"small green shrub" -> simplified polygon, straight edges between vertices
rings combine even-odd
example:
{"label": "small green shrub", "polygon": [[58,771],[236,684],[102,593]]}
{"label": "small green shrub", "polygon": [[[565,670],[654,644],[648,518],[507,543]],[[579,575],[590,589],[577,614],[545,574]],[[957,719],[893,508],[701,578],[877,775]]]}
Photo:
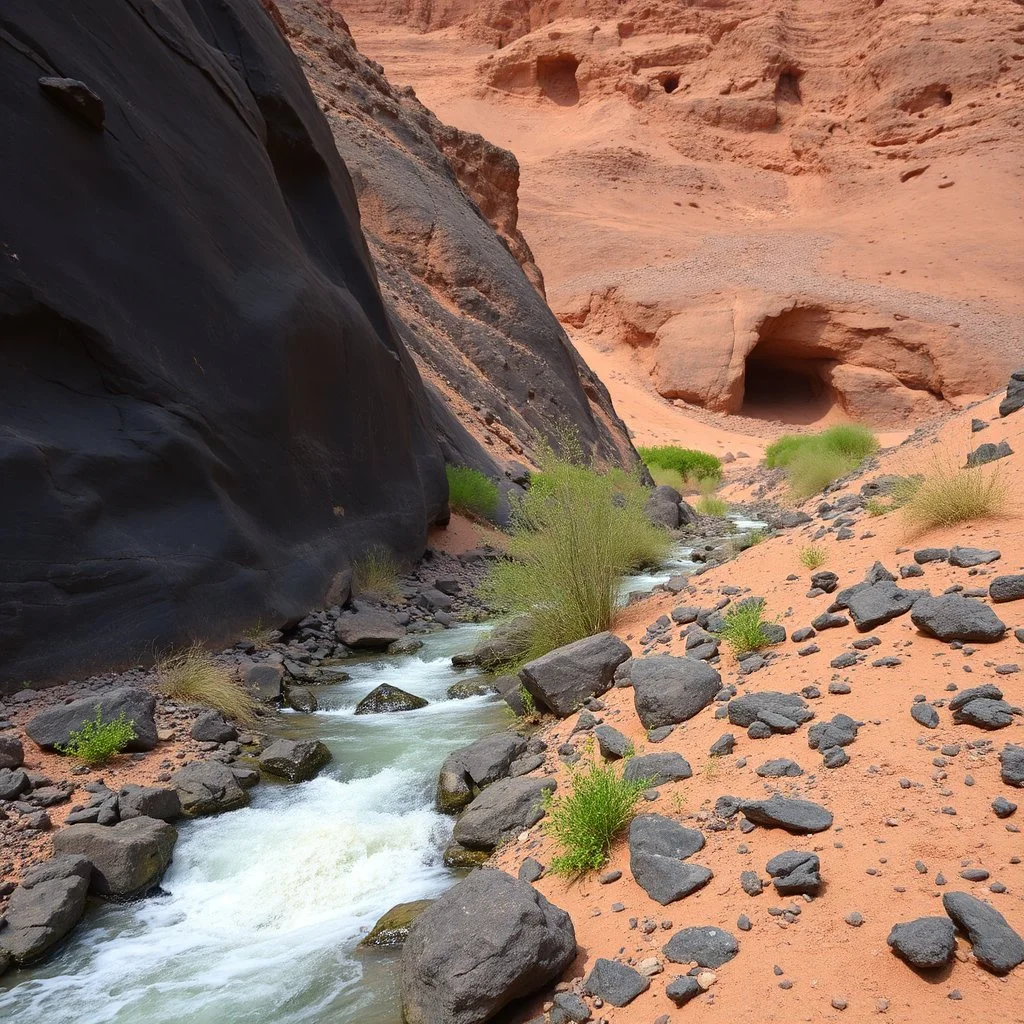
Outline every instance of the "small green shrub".
{"label": "small green shrub", "polygon": [[103,722],[101,705],[97,704],[95,719],[85,722],[80,729],[70,732],[67,745],[57,745],[56,748],[60,753],[71,756],[90,766],[103,765],[113,756],[121,752],[136,736],[134,725],[122,711],[117,718],[107,722]]}
{"label": "small green shrub", "polygon": [[399,562],[389,550],[381,546],[373,546],[353,563],[353,589],[358,595],[369,594],[393,599],[399,596],[399,580],[401,569]]}
{"label": "small green shrub", "polygon": [[524,709],[523,717],[527,719],[533,719],[538,717],[536,703],[530,691],[522,684],[519,685],[519,697]]}
{"label": "small green shrub", "polygon": [[726,516],[729,507],[727,502],[719,498],[708,495],[700,497],[695,506],[696,510],[700,513],[704,515],[722,518]]}
{"label": "small green shrub", "polygon": [[618,608],[618,590],[624,574],[663,562],[672,543],[668,532],[650,523],[643,511],[648,492],[636,478],[617,470],[602,474],[549,452],[542,454],[541,471],[533,476],[529,492],[511,503],[511,531],[506,558],[493,567],[481,589],[494,606],[511,612],[530,613],[531,627],[522,661],[528,661],[563,645],[608,629]]}
{"label": "small green shrub", "polygon": [[748,599],[727,610],[724,615],[725,624],[718,634],[724,642],[728,644],[737,655],[771,646],[773,642],[762,628],[767,623],[764,618],[765,604],[764,599],[752,600]]}
{"label": "small green shrub", "polygon": [[598,869],[606,862],[612,843],[630,821],[642,792],[650,786],[652,779],[625,780],[611,763],[590,762],[587,767],[571,771],[568,795],[561,796],[547,795],[545,799],[548,816],[546,830],[564,851],[552,859],[551,868],[555,874],[573,877]]}
{"label": "small green shrub", "polygon": [[880,517],[892,510],[893,506],[885,502],[878,498],[870,498],[865,505],[865,509],[869,516],[874,517]]}
{"label": "small green shrub", "polygon": [[449,504],[452,510],[466,515],[487,518],[492,517],[498,509],[499,501],[499,487],[481,472],[465,467],[446,465],[446,470],[449,492]]}
{"label": "small green shrub", "polygon": [[200,644],[193,645],[162,659],[155,665],[161,691],[167,696],[182,703],[201,704],[215,709],[243,724],[251,724],[255,718],[255,701],[225,666],[219,665]]}
{"label": "small green shrub", "polygon": [[765,454],[765,464],[770,468],[786,468],[792,496],[799,500],[821,491],[825,486],[857,469],[866,458],[878,449],[878,442],[872,432],[858,425],[847,424],[832,427],[820,433],[803,435],[786,435],[767,447]]}
{"label": "small green shrub", "polygon": [[681,493],[687,489],[687,485],[682,476],[677,470],[656,466],[647,467],[656,486],[660,486],[665,485],[670,486]]}
{"label": "small green shrub", "polygon": [[1004,515],[1009,509],[1010,492],[998,469],[987,471],[981,468],[960,468],[953,464],[939,461],[922,480],[915,481],[899,497],[903,500],[902,512],[908,524],[918,531]]}
{"label": "small green shrub", "polygon": [[649,469],[656,467],[674,470],[684,479],[688,477],[699,480],[706,479],[720,479],[722,471],[721,460],[711,454],[696,450],[674,446],[638,447],[638,453]]}
{"label": "small green shrub", "polygon": [[828,560],[828,549],[823,546],[805,546],[799,553],[799,560],[802,566],[810,570],[816,569],[822,566]]}

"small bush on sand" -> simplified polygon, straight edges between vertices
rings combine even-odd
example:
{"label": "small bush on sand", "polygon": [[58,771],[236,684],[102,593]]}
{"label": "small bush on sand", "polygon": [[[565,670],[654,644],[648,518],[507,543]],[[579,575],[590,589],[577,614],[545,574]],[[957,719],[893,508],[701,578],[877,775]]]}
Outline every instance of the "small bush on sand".
{"label": "small bush on sand", "polygon": [[529,492],[512,502],[508,558],[497,563],[480,589],[495,606],[513,612],[529,612],[532,623],[523,662],[561,646],[609,628],[618,607],[618,590],[624,574],[663,562],[672,541],[668,532],[648,522],[643,510],[648,493],[638,480],[620,471],[601,473],[547,451],[541,458],[541,471],[533,476]]}
{"label": "small bush on sand", "polygon": [[651,779],[628,781],[623,778],[613,763],[590,762],[586,767],[570,771],[569,792],[563,796],[546,795],[545,802],[548,813],[546,830],[555,840],[563,852],[552,859],[551,868],[555,874],[572,877],[599,869],[607,860],[612,843],[631,820],[642,792],[650,786]]}
{"label": "small bush on sand", "polygon": [[828,549],[822,546],[805,546],[799,553],[799,560],[802,566],[810,570],[816,569],[822,566],[828,559]]}
{"label": "small bush on sand", "polygon": [[353,590],[360,595],[374,595],[380,597],[393,599],[399,596],[399,578],[402,568],[394,555],[387,549],[381,546],[373,546],[353,563]]}
{"label": "small bush on sand", "polygon": [[998,469],[961,468],[950,462],[936,462],[931,472],[899,496],[902,501],[902,513],[911,528],[920,532],[936,527],[952,525],[1006,514],[1009,507],[1009,490]]}
{"label": "small bush on sand", "polygon": [[773,642],[763,628],[766,623],[764,618],[765,604],[764,599],[754,600],[748,599],[729,609],[724,614],[725,625],[718,634],[724,642],[728,644],[737,655],[771,646]]}
{"label": "small bush on sand", "polygon": [[216,663],[211,655],[197,643],[162,659],[155,665],[160,688],[167,697],[185,703],[205,705],[220,711],[228,717],[243,723],[251,723],[255,717],[255,701],[235,679],[227,668]]}
{"label": "small bush on sand", "polygon": [[465,467],[446,465],[446,469],[449,491],[449,504],[452,510],[465,515],[486,518],[492,517],[497,510],[499,503],[499,491],[497,485],[481,472]]}
{"label": "small bush on sand", "polygon": [[786,468],[792,496],[799,500],[821,491],[825,486],[857,469],[867,457],[878,449],[878,443],[873,433],[864,427],[850,424],[834,426],[821,433],[804,435],[785,435],[766,449],[765,462],[769,468]]}
{"label": "small bush on sand", "polygon": [[701,514],[714,517],[722,518],[726,516],[729,507],[727,502],[719,498],[712,495],[701,496],[695,506],[696,510]]}
{"label": "small bush on sand", "polygon": [[642,447],[638,449],[641,458],[649,469],[656,467],[674,470],[683,479],[690,478],[696,480],[710,479],[717,480],[721,477],[722,469],[721,461],[713,455],[697,450],[683,448],[676,446],[658,446],[656,447]]}
{"label": "small bush on sand", "polygon": [[107,722],[103,722],[101,705],[97,704],[95,719],[85,722],[80,729],[70,732],[67,745],[59,745],[55,748],[61,753],[73,757],[90,766],[97,766],[105,763],[113,756],[121,752],[136,736],[134,725],[122,711],[117,718]]}

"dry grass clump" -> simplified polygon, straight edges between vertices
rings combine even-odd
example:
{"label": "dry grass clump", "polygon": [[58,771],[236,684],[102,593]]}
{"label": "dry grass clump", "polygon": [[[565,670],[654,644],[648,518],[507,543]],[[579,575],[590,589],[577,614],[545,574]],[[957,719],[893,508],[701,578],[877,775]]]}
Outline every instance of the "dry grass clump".
{"label": "dry grass clump", "polygon": [[703,495],[696,503],[695,508],[700,514],[723,519],[726,515],[729,507],[726,501],[713,495]]}
{"label": "dry grass clump", "polygon": [[399,596],[399,579],[401,572],[401,564],[387,548],[378,545],[370,548],[358,559],[353,564],[353,589],[357,595],[371,595],[394,600]]}
{"label": "dry grass clump", "polygon": [[903,515],[908,525],[918,533],[934,528],[1005,515],[1009,511],[1010,501],[1009,489],[998,469],[960,468],[950,460],[941,460],[936,462],[930,472],[899,496]]}
{"label": "dry grass clump", "polygon": [[815,546],[811,545],[801,549],[798,556],[801,565],[810,570],[816,569],[822,566],[828,559],[828,549],[823,546]]}
{"label": "dry grass clump", "polygon": [[160,690],[166,696],[177,701],[208,706],[241,723],[250,724],[255,718],[255,700],[233,676],[229,669],[216,663],[211,655],[198,643],[158,660],[156,667]]}

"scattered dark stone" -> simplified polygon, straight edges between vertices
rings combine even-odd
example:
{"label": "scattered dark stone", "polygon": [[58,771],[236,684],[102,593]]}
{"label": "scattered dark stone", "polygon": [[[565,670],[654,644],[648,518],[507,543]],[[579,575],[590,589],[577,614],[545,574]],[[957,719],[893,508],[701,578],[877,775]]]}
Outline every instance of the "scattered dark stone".
{"label": "scattered dark stone", "polygon": [[728,709],[729,722],[740,727],[749,727],[758,722],[768,727],[771,732],[790,733],[815,716],[804,700],[797,694],[788,694],[771,691],[747,694],[729,702]]}
{"label": "scattered dark stone", "polygon": [[727,756],[733,752],[735,745],[735,736],[731,733],[725,733],[714,742],[709,749],[710,755],[715,757],[722,756]]}
{"label": "scattered dark stone", "polygon": [[999,796],[992,802],[991,806],[993,811],[998,818],[1004,819],[1013,815],[1017,809],[1017,805],[1003,797]]}
{"label": "scattered dark stone", "polygon": [[984,465],[1008,457],[1014,452],[1006,440],[997,443],[984,443],[974,450],[968,453],[966,465],[969,468]]}
{"label": "scattered dark stone", "polygon": [[[12,734],[0,733],[0,770],[20,768],[24,762],[24,752],[22,744],[19,738]],[[1,797],[0,799],[11,799]]]}
{"label": "scattered dark stone", "polygon": [[225,720],[224,716],[211,708],[200,713],[192,727],[191,732],[192,738],[202,742],[213,742],[219,744],[237,739],[237,729]]}
{"label": "scattered dark stone", "polygon": [[701,990],[696,978],[684,975],[675,979],[666,986],[665,993],[678,1008],[683,1006],[700,994]]}
{"label": "scattered dark stone", "polygon": [[998,576],[993,579],[989,587],[989,595],[993,601],[999,603],[1024,599],[1024,574]]}
{"label": "scattered dark stone", "polygon": [[840,628],[849,624],[849,620],[846,616],[834,613],[826,612],[812,620],[812,627],[819,632],[827,629]]}
{"label": "scattered dark stone", "polygon": [[821,890],[820,863],[817,854],[799,851],[787,851],[776,856],[767,863],[766,870],[773,879],[776,890],[781,895],[804,895],[817,896]]}
{"label": "scattered dark stone", "polygon": [[943,562],[948,561],[949,555],[949,550],[944,548],[931,547],[918,550],[914,552],[914,559],[917,564],[926,564],[932,562]]}
{"label": "scattered dark stone", "polygon": [[944,641],[958,640],[962,641],[993,642],[1002,638],[1006,630],[1005,624],[998,619],[991,607],[977,600],[956,595],[946,595],[938,597],[925,597],[916,601],[911,611],[912,622],[925,634]]}
{"label": "scattered dark stone", "polygon": [[692,777],[692,769],[688,762],[677,752],[657,752],[633,757],[628,761],[622,777],[630,781],[649,780],[649,785],[655,787],[674,781],[684,780]]}
{"label": "scattered dark stone", "polygon": [[39,713],[27,723],[25,730],[29,737],[44,750],[53,751],[68,744],[72,731],[79,731],[86,722],[95,721],[98,712],[104,723],[114,721],[122,714],[134,726],[135,736],[125,747],[126,751],[150,751],[157,745],[157,731],[154,717],[157,699],[146,689],[123,687],[66,704],[53,706]]}
{"label": "scattered dark stone", "polygon": [[534,857],[527,857],[522,863],[518,872],[518,878],[524,882],[533,883],[542,877],[544,873],[544,867]]}
{"label": "scattered dark stone", "polygon": [[607,759],[613,760],[625,757],[632,750],[632,745],[628,738],[616,729],[603,723],[594,729],[594,735],[597,740],[601,755]]}
{"label": "scattered dark stone", "polygon": [[754,770],[757,775],[764,778],[798,777],[804,774],[803,769],[795,762],[789,759],[774,759],[765,762]]}
{"label": "scattered dark stone", "polygon": [[637,713],[646,729],[677,724],[688,720],[712,703],[721,687],[721,676],[716,670],[702,662],[668,655],[656,655],[631,661],[630,675],[634,689],[634,700]]}
{"label": "scattered dark stone", "polygon": [[959,892],[947,892],[942,897],[944,909],[960,931],[967,935],[976,959],[987,969],[998,975],[1006,974],[1024,961],[1024,941],[1008,924],[1003,916],[993,907],[967,893]]}
{"label": "scattered dark stone", "polygon": [[858,655],[854,652],[844,652],[831,660],[830,667],[836,669],[843,669],[855,666],[858,661]]}
{"label": "scattered dark stone", "polygon": [[938,727],[939,723],[939,716],[934,707],[926,703],[914,703],[911,707],[910,712],[913,719],[919,724],[928,729],[934,729]]}
{"label": "scattered dark stone", "polygon": [[996,549],[982,549],[970,547],[963,547],[955,546],[949,552],[949,563],[955,567],[968,568],[983,564],[987,564],[998,560],[1001,556],[1001,552]]}
{"label": "scattered dark stone", "polygon": [[183,813],[191,817],[213,814],[235,809],[248,804],[248,797],[232,770],[220,762],[211,760],[192,763],[175,772],[169,780],[178,795]]}
{"label": "scattered dark stone", "polygon": [[810,801],[782,797],[774,794],[770,799],[758,801],[753,800],[743,801],[739,808],[748,820],[758,825],[769,828],[781,828],[794,834],[804,834],[820,832],[832,827],[833,815],[823,807]]}
{"label": "scattered dark stone", "polygon": [[841,695],[849,694],[852,690],[849,684],[839,681],[831,681],[828,687],[828,692],[832,694]]}
{"label": "scattered dark stone", "polygon": [[470,850],[492,850],[502,843],[537,823],[544,815],[543,794],[556,788],[555,779],[500,779],[482,791],[472,802],[456,823],[453,836],[457,843]]}
{"label": "scattered dark stone", "polygon": [[816,632],[813,627],[804,627],[794,631],[791,635],[791,641],[798,643],[802,643],[808,640],[812,639],[816,636]]}
{"label": "scattered dark stone", "polygon": [[606,1003],[616,1007],[626,1006],[650,987],[650,979],[628,966],[615,961],[599,957],[584,982],[583,990],[586,994],[598,997]]}
{"label": "scattered dark stone", "polygon": [[738,943],[730,933],[715,927],[700,926],[686,928],[676,933],[662,949],[667,959],[675,963],[695,963],[701,967],[714,969],[720,967],[735,957],[739,951]]}
{"label": "scattered dark stone", "polygon": [[990,877],[990,873],[986,870],[981,868],[966,868],[960,872],[960,877],[965,880],[975,882],[985,881]]}
{"label": "scattered dark stone", "polygon": [[326,745],[318,740],[291,740],[282,738],[276,740],[263,750],[258,759],[260,768],[269,774],[283,778],[291,782],[299,782],[308,780],[316,776],[322,768],[330,762],[332,755]]}
{"label": "scattered dark stone", "polygon": [[839,579],[838,575],[832,571],[822,570],[813,573],[811,577],[811,585],[825,593],[831,593],[837,588]]}

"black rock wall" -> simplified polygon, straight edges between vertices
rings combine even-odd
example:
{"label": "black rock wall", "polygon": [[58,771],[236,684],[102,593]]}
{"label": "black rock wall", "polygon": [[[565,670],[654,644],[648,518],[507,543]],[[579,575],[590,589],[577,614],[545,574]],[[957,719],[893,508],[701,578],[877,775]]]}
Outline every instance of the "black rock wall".
{"label": "black rock wall", "polygon": [[[82,0],[70,3],[6,0],[0,10],[0,490],[0,687],[123,664],[191,637],[230,639],[242,623],[300,615],[327,593],[334,575],[363,547],[380,542],[413,557],[423,548],[428,524],[446,515],[443,463],[419,375],[389,324],[363,236],[351,182],[294,56],[257,0]],[[101,101],[61,82],[40,85],[40,78],[79,79]]]}

